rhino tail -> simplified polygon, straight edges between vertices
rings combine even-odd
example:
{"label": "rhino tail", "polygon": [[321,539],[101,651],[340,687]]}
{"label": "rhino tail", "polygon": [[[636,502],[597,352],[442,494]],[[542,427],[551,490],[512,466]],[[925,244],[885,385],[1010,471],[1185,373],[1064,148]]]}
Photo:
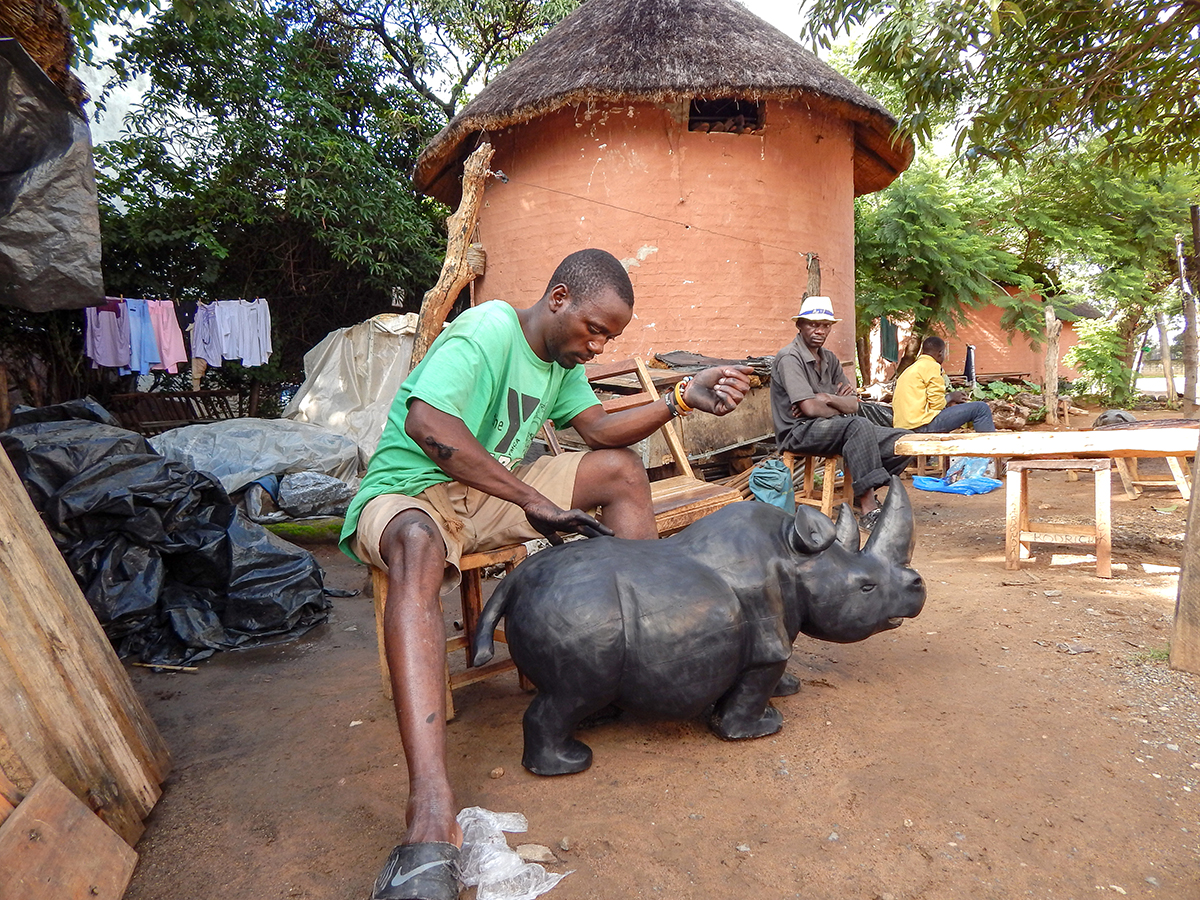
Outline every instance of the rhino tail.
{"label": "rhino tail", "polygon": [[494,632],[501,617],[505,614],[508,600],[508,579],[503,579],[483,608],[477,624],[471,649],[472,665],[476,667],[484,665],[493,659],[495,650],[494,645]]}

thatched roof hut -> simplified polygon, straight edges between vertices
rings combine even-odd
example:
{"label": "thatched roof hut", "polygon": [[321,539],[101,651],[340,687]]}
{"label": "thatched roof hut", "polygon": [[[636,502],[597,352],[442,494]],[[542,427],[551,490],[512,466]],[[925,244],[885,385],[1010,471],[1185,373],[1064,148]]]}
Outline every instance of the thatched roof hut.
{"label": "thatched roof hut", "polygon": [[819,256],[823,287],[844,320],[826,344],[845,361],[854,360],[854,196],[883,188],[908,166],[914,153],[911,139],[893,140],[894,119],[875,99],[734,0],[587,0],[487,85],[429,144],[416,163],[415,186],[452,206],[458,203],[463,159],[485,139],[495,148],[491,168],[506,173],[506,181],[488,181],[479,218],[479,236],[487,251],[487,272],[475,283],[476,298],[500,297],[520,307],[536,301],[556,263],[569,252],[589,245],[610,250],[627,265],[638,297],[634,320],[611,351],[622,356],[683,349],[723,357],[770,354],[796,335],[791,321],[807,283],[805,257]]}
{"label": "thatched roof hut", "polygon": [[854,190],[856,196],[885,188],[913,161],[912,139],[894,140],[895,119],[881,103],[795,41],[733,0],[588,0],[489,83],[431,141],[417,162],[414,184],[420,190],[453,206],[458,202],[462,161],[475,147],[480,134],[522,123],[564,107],[582,103],[644,101],[658,103],[714,96],[737,96],[755,100],[792,100],[842,116],[855,124]]}

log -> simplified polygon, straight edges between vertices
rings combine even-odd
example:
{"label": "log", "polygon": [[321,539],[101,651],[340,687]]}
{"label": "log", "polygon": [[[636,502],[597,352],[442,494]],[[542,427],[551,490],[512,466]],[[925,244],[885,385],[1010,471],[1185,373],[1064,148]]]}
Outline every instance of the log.
{"label": "log", "polygon": [[1052,304],[1045,301],[1044,306],[1046,338],[1047,342],[1044,363],[1044,401],[1047,423],[1057,425],[1059,421],[1058,394],[1059,350],[1062,325],[1058,319]]}
{"label": "log", "polygon": [[1174,669],[1200,674],[1200,503],[1194,490],[1189,504],[1188,521],[1184,544],[1174,620],[1173,636],[1170,646],[1169,664]]}
{"label": "log", "polygon": [[469,155],[464,164],[462,199],[457,209],[446,219],[448,235],[446,256],[437,282],[424,296],[414,337],[412,364],[415,368],[439,334],[449,311],[462,288],[476,277],[467,255],[478,256],[479,249],[472,251],[471,238],[475,228],[482,199],[484,186],[494,151],[490,143],[485,142]]}
{"label": "log", "polygon": [[157,801],[170,766],[168,750],[34,507],[7,456],[0,451],[0,768],[21,792],[29,792],[40,779],[53,774],[131,845],[143,832],[143,820]]}

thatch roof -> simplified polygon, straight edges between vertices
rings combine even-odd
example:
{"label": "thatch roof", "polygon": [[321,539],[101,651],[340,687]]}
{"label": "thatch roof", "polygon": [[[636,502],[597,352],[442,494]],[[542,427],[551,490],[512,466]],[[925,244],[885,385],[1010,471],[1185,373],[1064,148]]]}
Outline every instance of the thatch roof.
{"label": "thatch roof", "polygon": [[67,12],[56,0],[0,0],[0,37],[15,37],[23,48],[76,107],[81,109],[88,96],[82,83],[69,69],[75,50]]}
{"label": "thatch roof", "polygon": [[855,194],[859,195],[884,188],[913,160],[912,140],[892,141],[895,118],[875,99],[796,42],[733,0],[587,0],[486,86],[430,142],[416,163],[415,187],[452,205],[458,201],[462,161],[475,147],[482,133],[525,122],[563,107],[581,103],[662,102],[725,97],[802,102],[811,108],[833,112],[855,123]]}

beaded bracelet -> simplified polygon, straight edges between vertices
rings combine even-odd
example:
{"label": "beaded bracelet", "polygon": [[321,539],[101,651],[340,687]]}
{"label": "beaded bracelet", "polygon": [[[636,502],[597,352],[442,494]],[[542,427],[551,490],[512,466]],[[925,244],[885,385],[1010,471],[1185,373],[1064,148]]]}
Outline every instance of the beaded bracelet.
{"label": "beaded bracelet", "polygon": [[665,393],[662,397],[669,411],[671,420],[680,417],[682,414],[676,403],[673,390]]}
{"label": "beaded bracelet", "polygon": [[688,376],[677,383],[673,392],[676,403],[679,409],[679,414],[685,416],[692,412],[693,408],[688,405],[684,399],[683,395],[687,385],[691,382],[693,376]]}

